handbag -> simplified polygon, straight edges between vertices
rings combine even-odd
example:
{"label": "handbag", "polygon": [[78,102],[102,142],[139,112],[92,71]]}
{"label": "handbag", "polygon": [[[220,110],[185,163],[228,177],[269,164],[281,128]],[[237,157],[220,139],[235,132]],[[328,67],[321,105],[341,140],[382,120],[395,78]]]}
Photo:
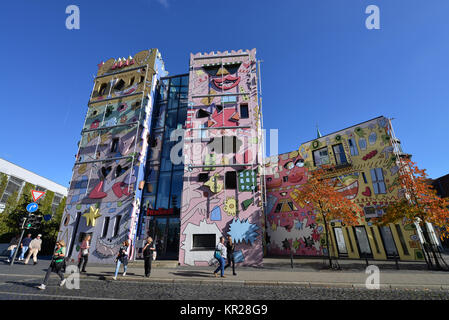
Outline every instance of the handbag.
{"label": "handbag", "polygon": [[153,251],[152,256],[152,260],[156,260],[157,254],[157,252],[155,251]]}
{"label": "handbag", "polygon": [[221,252],[219,250],[215,250],[214,254],[214,258],[218,260],[221,258]]}

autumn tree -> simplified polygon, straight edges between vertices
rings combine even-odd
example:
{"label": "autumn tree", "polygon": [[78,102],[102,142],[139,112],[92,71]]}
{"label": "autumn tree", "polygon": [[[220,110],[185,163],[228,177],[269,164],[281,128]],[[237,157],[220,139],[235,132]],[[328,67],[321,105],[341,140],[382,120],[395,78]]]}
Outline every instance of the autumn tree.
{"label": "autumn tree", "polygon": [[445,198],[440,198],[430,182],[424,169],[419,169],[416,163],[407,158],[400,160],[398,179],[401,188],[402,199],[387,206],[381,220],[382,224],[394,223],[398,221],[404,220],[409,223],[417,223],[422,231],[424,236],[424,250],[427,263],[432,266],[430,256],[426,256],[428,250],[430,250],[434,258],[437,268],[441,268],[435,249],[430,240],[425,223],[427,222],[437,227],[440,231],[440,239],[449,238],[449,200]]}
{"label": "autumn tree", "polygon": [[306,182],[300,188],[295,190],[297,200],[299,204],[311,207],[317,214],[323,218],[329,262],[332,268],[332,260],[329,247],[329,231],[328,224],[330,220],[339,220],[347,225],[357,225],[361,223],[360,218],[361,209],[355,204],[341,193],[336,190],[336,174],[333,168],[326,166],[307,172],[308,177]]}

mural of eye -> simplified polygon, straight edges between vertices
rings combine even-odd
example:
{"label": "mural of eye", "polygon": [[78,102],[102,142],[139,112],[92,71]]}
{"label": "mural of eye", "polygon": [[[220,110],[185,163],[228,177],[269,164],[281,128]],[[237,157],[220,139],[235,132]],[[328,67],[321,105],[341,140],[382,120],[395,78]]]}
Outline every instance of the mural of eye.
{"label": "mural of eye", "polygon": [[295,164],[296,167],[300,167],[300,168],[304,166],[304,160],[302,159],[300,159],[296,161]]}
{"label": "mural of eye", "polygon": [[287,162],[284,166],[284,168],[286,168],[288,170],[290,170],[294,168],[295,167],[295,163],[294,165],[293,161],[291,161]]}

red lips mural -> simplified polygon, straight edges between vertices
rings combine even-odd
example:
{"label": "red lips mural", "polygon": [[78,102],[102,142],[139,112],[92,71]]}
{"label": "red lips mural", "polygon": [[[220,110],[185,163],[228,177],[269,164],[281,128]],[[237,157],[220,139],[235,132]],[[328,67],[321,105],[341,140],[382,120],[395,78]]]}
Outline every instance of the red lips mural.
{"label": "red lips mural", "polygon": [[214,85],[219,89],[222,90],[228,90],[235,87],[239,84],[240,80],[240,77],[235,77],[231,75],[227,75],[227,76],[214,79],[213,80]]}

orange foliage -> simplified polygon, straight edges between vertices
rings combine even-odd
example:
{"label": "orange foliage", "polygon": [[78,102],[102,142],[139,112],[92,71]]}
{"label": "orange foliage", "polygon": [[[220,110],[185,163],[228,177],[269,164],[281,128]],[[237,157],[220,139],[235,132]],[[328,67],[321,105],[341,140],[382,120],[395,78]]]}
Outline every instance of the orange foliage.
{"label": "orange foliage", "polygon": [[442,238],[449,238],[449,227],[448,223],[449,219],[449,199],[439,197],[430,182],[425,171],[418,168],[416,164],[409,159],[401,159],[401,163],[399,173],[399,182],[403,189],[403,199],[389,205],[386,209],[386,213],[382,218],[382,224],[393,223],[405,218],[407,222],[415,222],[416,218],[420,218],[422,222],[428,222],[440,228]]}
{"label": "orange foliage", "polygon": [[347,198],[340,192],[335,189],[335,181],[332,177],[332,169],[328,166],[322,166],[322,167],[312,171],[308,171],[308,177],[307,182],[303,184],[300,188],[296,190],[297,199],[301,205],[306,205],[311,207],[328,220],[337,219],[348,225],[357,225],[362,223],[359,217],[361,211],[360,207]]}

